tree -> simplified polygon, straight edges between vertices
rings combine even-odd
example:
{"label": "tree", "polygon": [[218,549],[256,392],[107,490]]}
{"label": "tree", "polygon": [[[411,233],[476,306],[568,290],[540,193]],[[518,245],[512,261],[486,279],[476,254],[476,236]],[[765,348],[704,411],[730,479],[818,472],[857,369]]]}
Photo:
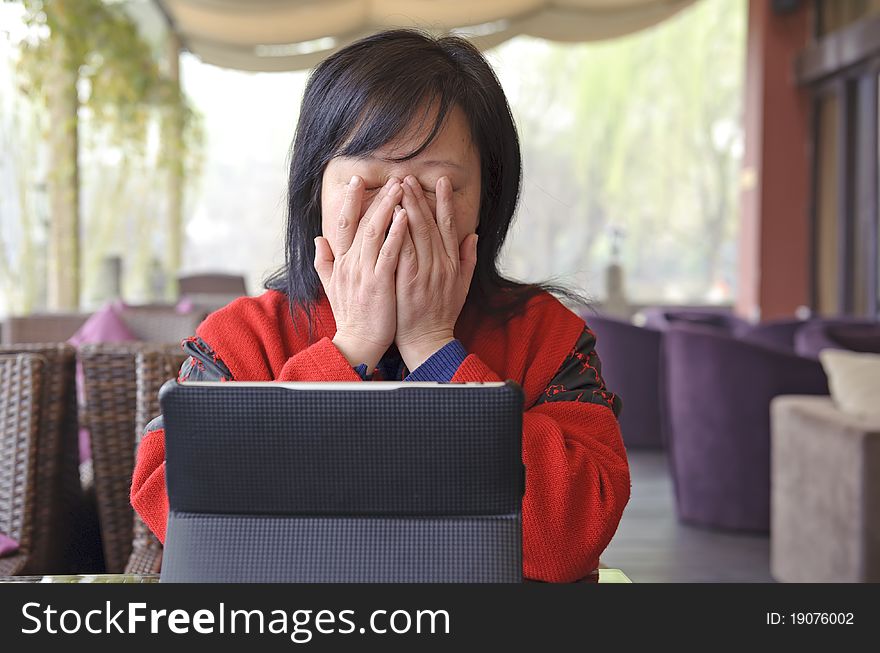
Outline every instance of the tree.
{"label": "tree", "polygon": [[[49,308],[71,310],[79,308],[84,268],[80,238],[83,228],[80,212],[82,183],[79,163],[84,154],[83,117],[92,124],[95,141],[122,149],[122,170],[136,168],[146,160],[145,150],[149,125],[161,115],[170,127],[164,130],[172,151],[163,160],[170,175],[173,203],[181,203],[180,193],[174,192],[184,176],[186,153],[183,143],[198,143],[198,121],[176,83],[162,75],[150,47],[139,34],[136,25],[119,4],[107,4],[101,0],[23,0],[24,19],[29,28],[29,37],[21,45],[20,71],[25,93],[48,114],[47,141],[50,161],[48,183],[50,215],[48,291]],[[90,242],[90,267],[94,269],[101,252]],[[170,214],[179,216],[179,208],[171,207]],[[179,264],[179,254],[169,259]],[[179,248],[179,240],[172,239],[172,245]],[[116,220],[111,210],[108,220]],[[172,279],[176,270],[169,270]]]}
{"label": "tree", "polygon": [[520,39],[500,47],[496,54],[522,137],[524,160],[524,190],[516,228],[505,250],[507,268],[516,276],[529,280],[564,275],[594,295],[601,295],[603,267],[609,262],[612,228],[623,232],[622,259],[634,299],[644,301],[679,300],[706,301],[720,283],[733,284],[736,240],[738,174],[742,147],[741,106],[745,43],[745,3],[741,0],[704,0],[670,20],[644,32],[607,42],[570,45]]}

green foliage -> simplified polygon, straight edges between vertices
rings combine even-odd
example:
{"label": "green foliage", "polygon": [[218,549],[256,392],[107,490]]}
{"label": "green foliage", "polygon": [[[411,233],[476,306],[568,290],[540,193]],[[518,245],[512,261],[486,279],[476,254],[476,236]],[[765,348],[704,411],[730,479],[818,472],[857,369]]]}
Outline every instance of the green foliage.
{"label": "green foliage", "polygon": [[[726,288],[728,302],[735,291],[736,242],[738,218],[738,175],[743,143],[741,116],[745,54],[745,0],[703,0],[674,18],[644,32],[606,42],[574,45],[532,43],[520,60],[514,76],[521,88],[513,105],[524,145],[525,193],[518,228],[524,238],[510,243],[510,266],[518,276],[532,278],[563,274],[595,296],[602,297],[604,266],[610,262],[611,227],[624,231],[622,258],[631,298],[641,301],[706,301],[712,291]],[[546,251],[537,252],[534,245],[542,230],[564,234],[558,243],[548,242]],[[515,43],[507,53],[502,45],[501,59],[514,54]],[[544,267],[536,267],[534,259],[548,261]]]}
{"label": "green foliage", "polygon": [[[78,73],[80,104],[88,109],[95,122],[110,129],[115,143],[133,148],[142,148],[146,138],[147,127],[156,111],[181,111],[186,126],[198,133],[198,116],[173,83],[161,74],[154,53],[138,32],[136,25],[119,4],[108,4],[101,0],[24,0],[25,20],[33,37],[22,44],[20,71],[22,75],[22,90],[32,98],[45,101],[46,73],[52,66],[67,65]],[[194,146],[199,142],[197,137],[188,141]],[[65,57],[57,57],[59,49],[63,50]]]}
{"label": "green foliage", "polygon": [[[68,71],[75,82],[79,107],[67,126],[79,132],[79,176],[85,212],[81,223],[82,283],[87,302],[100,288],[101,263],[107,255],[126,255],[135,241],[140,249],[126,263],[125,288],[144,300],[150,298],[149,278],[153,261],[164,244],[157,236],[167,225],[157,223],[157,195],[162,196],[171,176],[192,185],[199,177],[204,136],[201,117],[175,82],[163,74],[157,62],[167,53],[153,51],[121,4],[94,0],[21,0],[27,36],[18,46],[17,82],[43,132],[39,138],[45,142],[52,131],[65,126],[57,121],[50,124],[48,93],[60,71]],[[28,248],[41,237],[26,192],[21,201],[21,214],[30,220],[30,226],[22,230]],[[44,298],[28,297],[15,302],[18,311],[43,304]],[[182,138],[176,138],[178,130],[167,125],[181,125]],[[20,178],[33,176],[22,169]],[[46,268],[33,262],[33,269]],[[163,141],[157,144],[157,133]]]}

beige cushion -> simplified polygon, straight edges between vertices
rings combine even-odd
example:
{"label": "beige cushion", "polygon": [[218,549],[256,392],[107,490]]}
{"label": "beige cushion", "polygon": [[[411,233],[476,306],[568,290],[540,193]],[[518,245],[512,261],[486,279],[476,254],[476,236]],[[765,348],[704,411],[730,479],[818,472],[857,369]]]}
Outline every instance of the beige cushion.
{"label": "beige cushion", "polygon": [[831,396],[838,408],[844,413],[858,417],[874,420],[880,420],[880,354],[853,352],[844,350],[826,349],[820,352],[819,357],[828,379]]}

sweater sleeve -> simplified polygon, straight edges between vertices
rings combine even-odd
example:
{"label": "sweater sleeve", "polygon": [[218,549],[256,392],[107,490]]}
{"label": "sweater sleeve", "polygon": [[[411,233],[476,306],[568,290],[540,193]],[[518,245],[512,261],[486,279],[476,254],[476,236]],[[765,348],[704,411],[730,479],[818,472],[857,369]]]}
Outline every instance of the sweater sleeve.
{"label": "sweater sleeve", "polygon": [[[600,373],[601,367],[594,349],[595,337],[586,327],[539,399],[523,415],[523,461],[526,467],[526,490],[523,502],[523,567],[526,578],[554,582],[569,582],[585,577],[598,567],[599,557],[611,540],[630,495],[629,469],[616,416],[620,409],[620,399],[606,389]],[[452,383],[499,381],[503,380],[476,355],[470,353],[453,377]]]}
{"label": "sweater sleeve", "polygon": [[[130,495],[131,505],[163,544],[169,510],[165,481],[165,433],[162,419],[160,415],[146,426],[144,436],[138,448]],[[329,338],[325,337],[289,358],[279,374],[278,381],[362,381],[363,377],[351,365]],[[181,345],[190,355],[183,364],[178,375],[178,380],[229,381],[234,379],[228,368],[207,343],[198,337],[185,340]]]}
{"label": "sweater sleeve", "polygon": [[[364,381],[364,377],[351,365],[339,349],[335,346],[330,338],[326,336],[289,358],[282,369],[276,381]],[[363,367],[364,373],[367,368]]]}
{"label": "sweater sleeve", "polygon": [[165,481],[165,464],[164,427],[160,416],[147,425],[144,436],[137,449],[137,457],[133,473],[130,497],[131,505],[141,518],[160,541],[164,544],[168,513],[169,509]]}
{"label": "sweater sleeve", "polygon": [[467,356],[467,352],[459,339],[453,339],[433,354],[418,367],[407,375],[404,381],[423,381],[449,383],[456,371]]}

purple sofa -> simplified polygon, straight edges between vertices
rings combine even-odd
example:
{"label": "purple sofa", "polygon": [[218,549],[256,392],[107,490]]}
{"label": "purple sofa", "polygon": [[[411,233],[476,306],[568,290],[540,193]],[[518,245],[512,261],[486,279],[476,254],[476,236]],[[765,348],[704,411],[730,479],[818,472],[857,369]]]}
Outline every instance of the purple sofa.
{"label": "purple sofa", "polygon": [[668,445],[678,516],[684,522],[725,529],[768,532],[770,521],[770,400],[779,395],[828,395],[826,376],[818,362],[773,348],[737,339],[715,329],[673,323],[664,333],[664,352],[670,426]]}
{"label": "purple sofa", "polygon": [[664,399],[660,365],[662,333],[656,329],[640,327],[608,316],[586,314],[582,316],[597,337],[596,349],[602,364],[602,374],[608,388],[621,396],[623,406],[619,420],[624,441],[627,448],[662,448],[664,440],[662,433],[662,403]]}

